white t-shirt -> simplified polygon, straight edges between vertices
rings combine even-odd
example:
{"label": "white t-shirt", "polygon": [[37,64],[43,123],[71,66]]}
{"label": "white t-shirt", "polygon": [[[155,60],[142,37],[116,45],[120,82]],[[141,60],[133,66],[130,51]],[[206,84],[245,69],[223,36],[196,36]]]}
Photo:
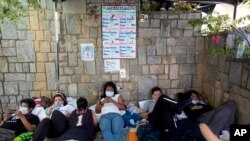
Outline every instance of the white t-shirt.
{"label": "white t-shirt", "polygon": [[[71,114],[75,109],[76,108],[68,104],[67,105],[60,107],[58,110],[66,116]],[[53,108],[52,113],[54,110]]]}
{"label": "white t-shirt", "polygon": [[[119,109],[115,104],[111,103],[104,103],[104,104],[101,110],[101,115],[103,115],[109,113],[116,113],[121,114]],[[118,102],[118,97],[119,99],[120,94],[118,94],[114,95],[113,97],[111,97],[114,101]],[[102,98],[101,101],[102,101],[106,98]]]}

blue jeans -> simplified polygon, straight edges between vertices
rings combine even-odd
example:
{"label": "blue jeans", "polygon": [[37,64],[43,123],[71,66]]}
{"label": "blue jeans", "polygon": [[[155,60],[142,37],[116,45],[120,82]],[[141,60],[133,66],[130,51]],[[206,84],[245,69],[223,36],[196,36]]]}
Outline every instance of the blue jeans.
{"label": "blue jeans", "polygon": [[123,119],[121,115],[117,113],[108,113],[101,116],[99,124],[104,138],[104,141],[120,141],[121,137],[121,133],[124,125],[124,123]]}

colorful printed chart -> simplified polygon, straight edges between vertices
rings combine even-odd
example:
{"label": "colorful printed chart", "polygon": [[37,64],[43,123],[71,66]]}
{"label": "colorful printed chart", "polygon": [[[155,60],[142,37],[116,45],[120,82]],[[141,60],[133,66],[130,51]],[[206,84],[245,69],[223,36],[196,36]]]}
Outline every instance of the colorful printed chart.
{"label": "colorful printed chart", "polygon": [[136,6],[102,6],[102,32],[103,54],[103,58],[135,58],[136,56]]}

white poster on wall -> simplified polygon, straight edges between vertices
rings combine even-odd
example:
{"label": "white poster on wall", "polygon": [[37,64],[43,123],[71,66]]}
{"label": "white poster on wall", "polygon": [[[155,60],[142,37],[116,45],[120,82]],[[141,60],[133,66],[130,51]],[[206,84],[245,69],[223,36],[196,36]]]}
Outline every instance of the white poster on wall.
{"label": "white poster on wall", "polygon": [[103,58],[135,58],[136,56],[136,33],[137,35],[136,26],[136,6],[102,6],[102,36],[103,54]]}
{"label": "white poster on wall", "polygon": [[120,69],[120,59],[105,59],[104,62],[104,71],[107,72],[118,72]]}
{"label": "white poster on wall", "polygon": [[81,47],[81,59],[85,61],[93,61],[94,59],[94,44],[92,43],[85,43],[80,45]]}

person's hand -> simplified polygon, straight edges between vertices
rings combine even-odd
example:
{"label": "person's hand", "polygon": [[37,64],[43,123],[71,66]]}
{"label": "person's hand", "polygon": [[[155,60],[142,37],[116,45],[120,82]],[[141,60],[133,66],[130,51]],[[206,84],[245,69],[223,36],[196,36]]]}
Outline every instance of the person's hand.
{"label": "person's hand", "polygon": [[102,102],[101,100],[102,104],[109,103],[110,102],[109,98],[110,100],[110,97],[105,97],[103,101]]}
{"label": "person's hand", "polygon": [[110,96],[108,100],[110,103],[116,103],[115,99],[114,101]]}
{"label": "person's hand", "polygon": [[203,109],[202,108],[204,107],[201,105],[194,105],[196,106],[192,106],[191,110]]}
{"label": "person's hand", "polygon": [[5,111],[4,115],[4,119],[2,120],[6,121],[10,118],[13,113],[15,113],[16,110],[9,109]]}
{"label": "person's hand", "polygon": [[143,112],[139,114],[141,115],[140,116],[144,118],[148,116],[149,113],[147,112]]}
{"label": "person's hand", "polygon": [[18,109],[17,109],[15,113],[17,117],[18,116],[20,119],[24,117],[23,113]]}

